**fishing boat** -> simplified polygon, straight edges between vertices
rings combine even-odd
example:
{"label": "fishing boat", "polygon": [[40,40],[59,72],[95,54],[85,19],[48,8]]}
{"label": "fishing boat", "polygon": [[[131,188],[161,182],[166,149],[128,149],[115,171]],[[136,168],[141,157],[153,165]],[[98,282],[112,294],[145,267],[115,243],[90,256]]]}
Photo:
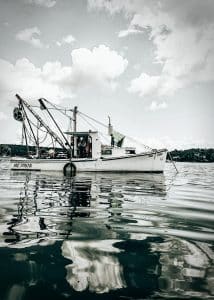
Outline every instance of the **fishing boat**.
{"label": "fishing boat", "polygon": [[[11,170],[46,171],[59,171],[65,174],[70,173],[74,174],[77,172],[146,172],[163,173],[164,167],[166,161],[167,149],[152,149],[148,147],[146,151],[138,153],[134,147],[123,147],[125,136],[120,134],[120,139],[116,139],[117,132],[113,130],[110,119],[107,126],[110,139],[110,143],[105,146],[102,142],[98,131],[90,129],[87,131],[77,131],[77,118],[78,114],[87,115],[82,113],[75,107],[71,109],[72,113],[71,122],[72,120],[72,131],[63,132],[50,110],[50,104],[57,109],[54,104],[43,98],[39,99],[40,108],[45,111],[53,123],[56,129],[52,129],[40,116],[30,104],[18,95],[16,95],[19,104],[14,110],[14,118],[18,121],[22,123],[22,130],[25,140],[27,149],[29,144],[28,138],[29,133],[34,142],[37,154],[29,156],[29,152],[26,158],[19,159],[15,158],[11,158],[10,163]],[[42,129],[50,136],[53,141],[61,147],[62,151],[55,154],[54,147],[46,157],[42,156],[39,149],[40,145],[38,134],[38,128]],[[36,134],[33,128],[34,123],[30,120],[29,113],[37,120],[38,125]],[[90,120],[96,120],[92,118]]]}

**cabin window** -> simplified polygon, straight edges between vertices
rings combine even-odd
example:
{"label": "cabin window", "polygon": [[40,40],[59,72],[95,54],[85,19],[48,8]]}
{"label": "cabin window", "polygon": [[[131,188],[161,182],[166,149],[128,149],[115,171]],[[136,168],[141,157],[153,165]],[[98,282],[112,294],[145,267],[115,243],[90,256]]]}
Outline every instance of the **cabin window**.
{"label": "cabin window", "polygon": [[112,150],[110,149],[104,149],[106,150],[102,150],[101,154],[104,155],[112,155]]}
{"label": "cabin window", "polygon": [[135,150],[131,149],[127,149],[129,150],[126,150],[126,154],[136,154]]}

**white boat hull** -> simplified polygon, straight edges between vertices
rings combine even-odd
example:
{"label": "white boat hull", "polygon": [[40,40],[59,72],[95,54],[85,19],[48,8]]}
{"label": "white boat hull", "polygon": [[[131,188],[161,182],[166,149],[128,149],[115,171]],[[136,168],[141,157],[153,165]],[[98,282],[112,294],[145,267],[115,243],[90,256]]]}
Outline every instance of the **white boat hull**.
{"label": "white boat hull", "polygon": [[78,159],[72,158],[71,160],[67,159],[27,159],[23,160],[17,159],[11,159],[10,164],[10,169],[13,170],[45,171],[54,171],[63,172],[66,165],[72,163],[72,164],[77,172],[163,172],[167,154],[167,150],[159,150],[150,152],[133,155],[129,155],[125,156],[94,159],[85,159],[87,158]]}

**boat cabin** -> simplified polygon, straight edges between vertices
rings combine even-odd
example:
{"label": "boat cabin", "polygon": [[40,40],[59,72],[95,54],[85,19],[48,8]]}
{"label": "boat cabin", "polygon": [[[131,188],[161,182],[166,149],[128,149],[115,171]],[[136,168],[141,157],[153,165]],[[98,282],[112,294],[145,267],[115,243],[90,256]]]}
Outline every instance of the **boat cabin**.
{"label": "boat cabin", "polygon": [[72,149],[72,157],[79,158],[100,158],[101,154],[101,144],[100,140],[98,136],[98,132],[96,131],[87,131],[85,132],[66,132],[66,134],[70,136],[70,138]]}
{"label": "boat cabin", "polygon": [[131,155],[136,154],[136,152],[135,148],[131,147],[120,147],[114,146],[102,145],[97,131],[88,131],[84,132],[66,132],[66,134],[70,136],[71,143],[72,147],[72,157],[77,158],[91,158],[96,159],[101,157],[104,158],[117,157]]}

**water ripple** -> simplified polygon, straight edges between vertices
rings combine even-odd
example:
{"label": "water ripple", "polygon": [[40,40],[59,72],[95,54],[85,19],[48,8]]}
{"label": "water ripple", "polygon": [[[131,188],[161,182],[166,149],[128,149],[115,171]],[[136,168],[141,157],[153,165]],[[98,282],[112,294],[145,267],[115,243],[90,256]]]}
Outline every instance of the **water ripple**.
{"label": "water ripple", "polygon": [[[2,162],[0,168],[0,248],[23,249],[38,246],[53,247],[57,242],[61,242],[61,250],[62,256],[71,261],[66,266],[66,280],[73,290],[81,292],[87,289],[94,293],[109,293],[120,289],[126,291],[130,287],[143,290],[138,278],[137,262],[133,261],[132,251],[137,256],[148,277],[145,281],[152,276],[157,282],[158,289],[153,286],[152,290],[148,299],[163,299],[175,297],[183,299],[194,297],[211,299],[214,292],[212,285],[214,267],[213,263],[214,255],[213,249],[214,233],[214,164],[179,164],[180,173],[176,175],[171,165],[167,164],[166,174],[101,174],[81,173],[72,178],[67,178],[59,174],[16,172],[10,172],[7,168],[7,162]],[[38,265],[34,262],[31,266],[31,271],[34,275],[32,282],[38,279],[34,273]],[[16,255],[16,260],[26,260],[21,252]],[[133,267],[133,278],[129,277],[132,271],[127,261],[132,261]],[[151,264],[147,266],[141,255],[140,250]],[[197,282],[201,289],[196,288]]]}

